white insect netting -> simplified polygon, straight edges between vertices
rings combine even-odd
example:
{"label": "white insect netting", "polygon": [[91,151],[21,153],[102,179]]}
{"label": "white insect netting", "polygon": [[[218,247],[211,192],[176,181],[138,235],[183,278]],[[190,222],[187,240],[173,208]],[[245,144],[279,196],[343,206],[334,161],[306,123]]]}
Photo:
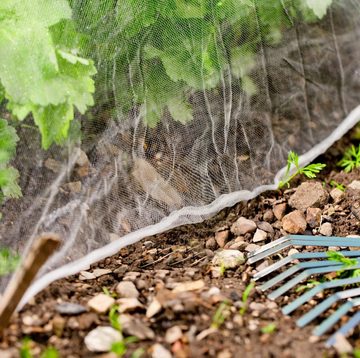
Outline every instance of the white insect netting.
{"label": "white insect netting", "polygon": [[[0,244],[25,254],[31,242],[38,234],[48,231],[58,233],[63,241],[61,248],[50,260],[23,299],[23,303],[54,280],[87,269],[90,264],[116,253],[121,247],[180,225],[199,222],[213,215],[223,208],[251,198],[268,189],[276,188],[289,151],[293,150],[301,155],[301,163],[307,163],[323,152],[360,119],[360,2],[348,0],[339,1],[231,0],[158,0],[154,1],[70,0],[76,30],[84,35],[85,56],[93,59],[98,72],[95,78],[95,105],[75,120],[70,135],[81,140],[69,140],[65,146],[54,146],[45,151],[40,148],[38,136],[31,126],[22,126],[18,132],[20,140],[14,165],[19,171],[23,198],[4,202]],[[3,276],[0,288],[4,289],[9,278]]]}

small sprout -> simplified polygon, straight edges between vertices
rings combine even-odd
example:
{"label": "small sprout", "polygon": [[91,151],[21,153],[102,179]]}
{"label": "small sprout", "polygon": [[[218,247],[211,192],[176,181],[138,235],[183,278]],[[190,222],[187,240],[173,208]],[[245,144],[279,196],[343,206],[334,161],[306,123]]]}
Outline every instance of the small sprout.
{"label": "small sprout", "polygon": [[357,260],[346,257],[341,253],[340,252],[329,250],[331,251],[327,251],[326,254],[328,258],[329,261],[333,261],[342,263],[344,266],[345,267],[349,267],[354,266],[357,264]]}
{"label": "small sprout", "polygon": [[[318,163],[309,164],[305,167],[299,167],[299,156],[294,151],[290,151],[288,155],[286,172],[282,181],[279,182],[279,189],[285,186],[290,187],[290,181],[298,175],[304,174],[308,179],[314,179],[319,172],[326,167],[326,164]],[[296,172],[290,176],[290,171],[293,165],[296,169]]]}
{"label": "small sprout", "polygon": [[0,276],[3,276],[13,272],[17,267],[20,261],[20,255],[17,254],[12,252],[7,248],[3,248],[1,249],[0,250]]}
{"label": "small sprout", "polygon": [[360,168],[360,143],[357,148],[353,145],[345,151],[343,158],[337,163],[337,165],[343,168],[346,173],[350,172],[356,168]]}
{"label": "small sprout", "polygon": [[276,324],[275,323],[271,323],[266,326],[262,328],[261,327],[261,332],[264,334],[270,334],[275,332],[277,328]]}
{"label": "small sprout", "polygon": [[223,262],[222,261],[220,267],[219,272],[220,276],[224,276],[227,269],[227,268]]}
{"label": "small sprout", "polygon": [[115,298],[117,297],[117,294],[114,292],[110,292],[110,290],[106,287],[102,287],[103,293],[108,296]]}
{"label": "small sprout", "polygon": [[297,287],[295,291],[298,293],[299,292],[305,291],[311,289],[321,283],[321,281],[314,280],[310,279],[310,281],[309,279],[305,285],[301,285],[298,287]]}
{"label": "small sprout", "polygon": [[244,291],[242,295],[242,306],[239,311],[240,315],[244,315],[246,311],[248,306],[248,302],[249,296],[251,292],[255,286],[255,284],[254,282],[250,282],[252,283],[248,284]]}
{"label": "small sprout", "polygon": [[33,358],[31,351],[32,340],[28,337],[23,339],[20,349],[20,358]]}
{"label": "small sprout", "polygon": [[111,347],[111,352],[116,354],[119,357],[123,357],[125,353],[126,353],[128,348],[127,346],[132,343],[134,343],[138,341],[138,338],[133,336],[129,336],[120,341],[116,342],[113,343]]}
{"label": "small sprout", "polygon": [[115,329],[121,332],[123,330],[119,321],[119,315],[118,310],[119,306],[117,305],[113,305],[110,310],[108,315],[111,326]]}
{"label": "small sprout", "polygon": [[41,358],[59,358],[59,354],[56,348],[50,347],[49,348],[45,348],[47,349],[42,353]]}
{"label": "small sprout", "polygon": [[212,321],[211,328],[218,329],[222,326],[226,319],[229,317],[230,313],[229,307],[229,303],[228,301],[224,301],[220,303],[220,304],[212,318]]}
{"label": "small sprout", "polygon": [[139,348],[137,349],[131,354],[131,358],[140,358],[145,354],[145,350],[143,348]]}
{"label": "small sprout", "polygon": [[336,188],[344,192],[345,192],[346,188],[344,185],[333,180],[331,180],[329,184],[330,184],[331,187]]}

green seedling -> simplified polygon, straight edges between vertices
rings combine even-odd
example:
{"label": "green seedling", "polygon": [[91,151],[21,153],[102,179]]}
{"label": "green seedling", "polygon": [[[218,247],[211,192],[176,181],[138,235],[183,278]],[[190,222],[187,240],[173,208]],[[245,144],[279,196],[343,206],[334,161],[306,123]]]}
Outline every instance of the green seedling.
{"label": "green seedling", "polygon": [[224,276],[226,272],[227,268],[224,264],[225,263],[221,263],[219,271],[220,276]]}
{"label": "green seedling", "polygon": [[17,254],[12,252],[7,248],[3,248],[1,249],[0,250],[0,276],[3,276],[13,272],[17,267],[20,261],[20,256]]}
{"label": "green seedling", "polygon": [[343,268],[357,265],[357,260],[355,259],[345,257],[344,255],[336,251],[329,251],[327,252],[328,260],[342,263],[343,265],[341,269],[336,272],[336,276],[340,278],[352,278],[359,277],[360,275],[360,269],[348,270],[344,271]]}
{"label": "green seedling", "polygon": [[111,292],[107,287],[102,287],[103,293],[108,296],[110,297],[117,298],[117,294],[115,292]]}
{"label": "green seedling", "polygon": [[115,329],[121,332],[122,330],[122,328],[119,319],[119,315],[118,311],[119,307],[118,305],[113,305],[110,310],[108,315],[111,326]]}
{"label": "green seedling", "polygon": [[322,282],[322,280],[319,281],[311,279],[312,280],[308,280],[306,284],[298,286],[295,291],[298,293],[298,292],[302,292],[311,289],[316,286]]}
{"label": "green seedling", "polygon": [[271,323],[266,326],[262,328],[261,327],[261,332],[264,334],[270,334],[275,332],[277,328],[276,324],[275,323]]}
{"label": "green seedling", "polygon": [[126,352],[127,352],[128,346],[128,345],[132,343],[136,343],[138,340],[138,338],[133,336],[129,336],[120,341],[116,342],[113,343],[111,347],[111,352],[116,354],[119,357],[123,357]]}
{"label": "green seedling", "polygon": [[346,188],[344,185],[333,180],[331,180],[329,184],[330,184],[331,187],[336,188],[344,192],[345,192]]}
{"label": "green seedling", "polygon": [[211,328],[218,329],[222,326],[225,321],[230,315],[229,303],[228,301],[224,301],[220,303],[220,304],[212,318]]}
{"label": "green seedling", "polygon": [[59,354],[56,348],[50,347],[48,348],[42,353],[41,358],[59,358]]}
{"label": "green seedling", "polygon": [[[20,358],[32,358],[34,357],[31,351],[31,347],[33,342],[30,338],[26,337],[22,342],[22,344],[20,350]],[[52,347],[47,347],[40,356],[40,358],[59,358],[59,354],[56,348]]]}
{"label": "green seedling", "polygon": [[251,292],[255,286],[255,284],[256,283],[252,282],[248,284],[244,291],[242,295],[242,306],[239,311],[240,315],[244,315],[245,314],[247,310],[249,297]]}
{"label": "green seedling", "polygon": [[[285,173],[283,180],[279,182],[279,189],[285,186],[290,187],[290,182],[297,176],[302,174],[303,175],[310,179],[314,179],[319,172],[326,167],[326,164],[316,163],[310,164],[304,167],[300,167],[299,162],[299,156],[294,151],[290,151],[288,155],[286,172]],[[295,166],[296,170],[294,174],[290,174],[290,170]]]}
{"label": "green seedling", "polygon": [[343,157],[337,164],[338,166],[342,167],[344,171],[348,173],[355,169],[360,167],[360,143],[357,148],[353,145],[346,150]]}

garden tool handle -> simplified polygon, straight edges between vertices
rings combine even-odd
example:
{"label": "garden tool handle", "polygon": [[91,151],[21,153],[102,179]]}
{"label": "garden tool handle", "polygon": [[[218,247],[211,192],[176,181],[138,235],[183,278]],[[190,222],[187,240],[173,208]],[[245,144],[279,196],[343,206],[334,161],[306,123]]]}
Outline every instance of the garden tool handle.
{"label": "garden tool handle", "polygon": [[51,233],[47,233],[36,238],[27,253],[26,257],[24,257],[20,265],[14,274],[5,291],[3,297],[0,298],[0,334],[8,324],[12,315],[16,309],[21,299],[40,269],[48,259],[60,245],[60,238],[55,234]]}

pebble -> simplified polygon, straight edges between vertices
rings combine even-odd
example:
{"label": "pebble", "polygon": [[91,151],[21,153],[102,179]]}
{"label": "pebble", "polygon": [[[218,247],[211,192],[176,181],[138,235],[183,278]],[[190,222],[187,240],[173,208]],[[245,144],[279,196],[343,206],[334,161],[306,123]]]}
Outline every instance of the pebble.
{"label": "pebble", "polygon": [[88,350],[92,352],[106,352],[110,351],[113,343],[117,342],[122,340],[123,338],[122,334],[117,330],[111,327],[100,326],[89,332],[85,338],[85,344]]}
{"label": "pebble", "polygon": [[134,336],[138,338],[140,340],[144,340],[148,339],[151,340],[155,338],[155,334],[153,330],[144,324],[140,319],[134,318],[132,316],[125,314],[123,314],[119,316],[119,321],[121,325],[122,329],[122,330],[126,335],[130,336]]}
{"label": "pebble", "polygon": [[240,250],[245,248],[247,244],[246,242],[242,241],[237,241],[239,242],[234,242],[229,245],[228,248],[234,250]]}
{"label": "pebble", "polygon": [[87,311],[86,307],[83,306],[79,304],[71,303],[64,302],[64,303],[57,304],[55,307],[55,310],[59,313],[63,315],[77,315],[83,313]]}
{"label": "pebble", "polygon": [[272,210],[270,210],[272,209],[268,210],[264,213],[263,218],[263,220],[270,223],[271,222],[274,220],[274,214]]}
{"label": "pebble", "polygon": [[360,182],[359,180],[355,180],[351,182],[348,186],[348,188],[355,190],[360,190]]}
{"label": "pebble", "polygon": [[319,226],[321,221],[322,210],[318,208],[313,208],[311,207],[306,210],[306,221],[308,225],[312,228],[315,228]]}
{"label": "pebble", "polygon": [[288,232],[292,234],[303,234],[306,229],[307,223],[304,215],[301,211],[297,210],[296,210],[284,216],[282,220],[283,229],[287,232]]}
{"label": "pebble", "polygon": [[253,238],[253,242],[260,242],[266,240],[267,236],[267,232],[260,229],[257,229],[255,233]]}
{"label": "pebble", "polygon": [[325,205],[327,201],[329,196],[326,190],[325,190],[320,182],[312,181],[308,181],[302,183],[296,190],[296,191],[290,198],[288,202],[290,206],[298,210],[303,211],[310,207],[317,207]]}
{"label": "pebble", "polygon": [[165,340],[168,344],[172,344],[177,341],[181,339],[183,334],[181,328],[178,326],[173,326],[167,330],[165,336]]}
{"label": "pebble", "polygon": [[271,224],[267,223],[269,222],[261,221],[263,222],[259,222],[257,226],[258,226],[258,229],[260,229],[270,234],[273,234],[274,232],[274,230]]}
{"label": "pebble", "polygon": [[256,230],[257,226],[255,222],[244,217],[240,217],[231,227],[231,231],[234,235],[239,236],[254,232]]}
{"label": "pebble", "polygon": [[130,281],[121,281],[116,287],[116,291],[120,298],[137,298],[139,295],[139,293],[134,283]]}
{"label": "pebble", "polygon": [[214,250],[216,249],[218,245],[215,239],[213,238],[209,238],[206,242],[205,246],[206,246],[207,249]]}
{"label": "pebble", "polygon": [[212,264],[216,266],[222,266],[226,269],[229,269],[236,268],[245,263],[245,257],[243,253],[237,250],[233,250],[229,249],[230,250],[225,250],[217,251],[212,261]]}
{"label": "pebble", "polygon": [[119,304],[119,309],[118,309],[120,313],[129,312],[130,312],[134,311],[138,309],[145,308],[137,298],[121,298],[117,300],[116,303]]}
{"label": "pebble", "polygon": [[252,244],[248,244],[245,249],[246,252],[252,252],[257,250],[261,247],[259,245],[251,243]]}
{"label": "pebble", "polygon": [[154,358],[172,358],[172,355],[165,347],[158,343],[155,343],[151,348],[151,353],[152,351],[151,357]]}
{"label": "pebble", "polygon": [[72,193],[80,193],[82,188],[82,183],[80,181],[76,181],[74,182],[70,182],[63,185],[64,189],[70,191]]}
{"label": "pebble", "polygon": [[295,254],[299,253],[299,251],[297,249],[293,248],[289,250],[288,255],[289,256],[291,256]]}
{"label": "pebble", "polygon": [[341,190],[337,188],[335,188],[331,190],[330,193],[331,198],[333,199],[335,203],[339,203],[345,197],[345,193]]}
{"label": "pebble", "polygon": [[49,158],[44,162],[44,166],[48,169],[54,172],[55,173],[59,173],[61,171],[62,167],[62,163],[54,159],[50,158]]}
{"label": "pebble", "polygon": [[161,311],[162,310],[162,306],[159,301],[155,298],[154,298],[148,307],[146,311],[146,316],[147,318],[151,318]]}
{"label": "pebble", "polygon": [[82,280],[89,280],[96,279],[96,277],[93,273],[86,271],[81,271],[79,275],[79,279]]}
{"label": "pebble", "polygon": [[229,239],[229,230],[223,230],[225,231],[220,231],[215,233],[215,240],[217,244],[218,244],[220,248],[223,248],[228,241]]}
{"label": "pebble", "polygon": [[320,230],[319,231],[321,235],[326,236],[332,236],[333,232],[333,229],[331,223],[330,223],[326,222],[328,223],[324,223],[320,226]]}
{"label": "pebble", "polygon": [[341,356],[345,354],[350,353],[353,351],[353,347],[352,346],[348,341],[345,336],[339,333],[340,334],[336,334],[335,338],[335,342],[334,347],[338,353]]}
{"label": "pebble", "polygon": [[112,273],[112,270],[106,269],[94,269],[96,270],[92,270],[94,271],[92,272],[95,277],[98,278],[105,275]]}
{"label": "pebble", "polygon": [[282,220],[282,219],[285,215],[287,207],[287,204],[285,203],[282,203],[275,205],[273,209],[274,216],[275,216],[277,220]]}
{"label": "pebble", "polygon": [[109,296],[102,293],[99,294],[88,301],[88,306],[94,311],[101,314],[106,313],[111,307],[115,302],[114,298]]}
{"label": "pebble", "polygon": [[199,290],[205,287],[205,282],[202,280],[198,280],[196,281],[190,281],[186,282],[176,283],[174,288],[173,291],[175,293],[179,293],[193,291]]}
{"label": "pebble", "polygon": [[123,280],[124,281],[131,281],[133,282],[141,275],[140,272],[127,272],[124,277]]}

